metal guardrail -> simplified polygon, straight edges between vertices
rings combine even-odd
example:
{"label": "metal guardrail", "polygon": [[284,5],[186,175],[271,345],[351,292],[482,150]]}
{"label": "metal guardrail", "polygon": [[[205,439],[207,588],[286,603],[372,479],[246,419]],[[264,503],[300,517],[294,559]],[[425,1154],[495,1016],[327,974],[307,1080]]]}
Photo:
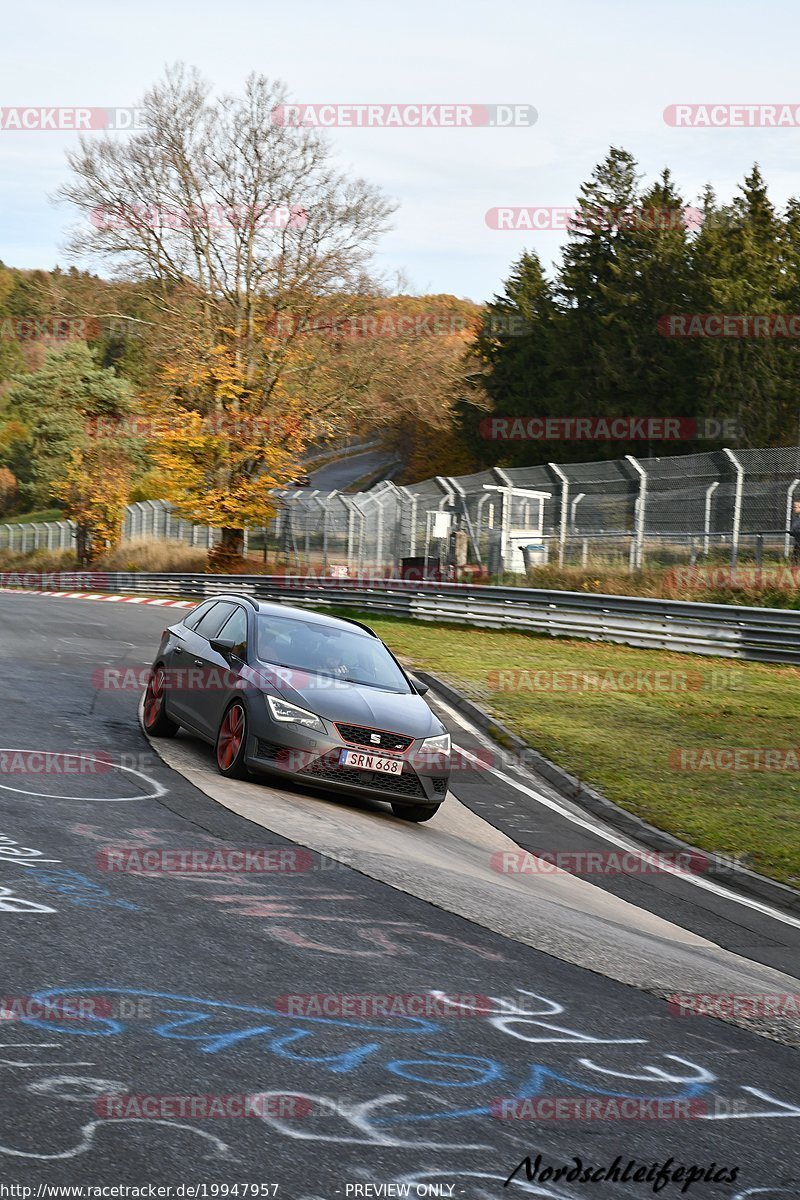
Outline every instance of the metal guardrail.
{"label": "metal guardrail", "polygon": [[498,586],[386,580],[333,579],[281,576],[240,576],[197,574],[112,573],[82,575],[70,574],[71,591],[82,589],[204,598],[225,592],[242,592],[260,599],[319,606],[351,607],[366,611],[434,622],[464,624],[486,628],[526,630],[554,636],[614,642],[633,646],[767,662],[800,664],[800,611]]}

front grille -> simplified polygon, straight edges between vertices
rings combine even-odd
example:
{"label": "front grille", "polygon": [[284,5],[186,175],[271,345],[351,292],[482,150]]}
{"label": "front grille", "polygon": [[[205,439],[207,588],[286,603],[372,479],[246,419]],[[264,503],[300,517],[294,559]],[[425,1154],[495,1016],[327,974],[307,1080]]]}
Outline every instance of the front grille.
{"label": "front grille", "polygon": [[447,780],[443,778],[432,778],[433,789],[436,794],[445,795],[447,791]]}
{"label": "front grille", "polygon": [[417,776],[413,771],[404,769],[402,775],[396,776],[381,772],[366,771],[358,768],[344,767],[338,764],[338,750],[333,753],[319,758],[300,772],[305,775],[318,780],[347,784],[357,787],[367,787],[397,795],[425,797],[425,793]]}
{"label": "front grille", "polygon": [[413,738],[405,735],[348,724],[337,724],[336,728],[344,741],[377,750],[382,750],[398,752],[405,752],[413,742]]}

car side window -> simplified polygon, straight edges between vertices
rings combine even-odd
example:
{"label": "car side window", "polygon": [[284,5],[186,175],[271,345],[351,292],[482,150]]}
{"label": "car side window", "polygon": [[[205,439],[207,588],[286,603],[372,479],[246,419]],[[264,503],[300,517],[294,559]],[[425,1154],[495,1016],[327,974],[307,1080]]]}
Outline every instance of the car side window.
{"label": "car side window", "polygon": [[187,615],[183,621],[184,626],[190,630],[194,630],[202,618],[214,607],[217,602],[216,600],[207,600],[196,607],[192,612]]}
{"label": "car side window", "polygon": [[195,633],[208,640],[217,636],[222,626],[238,605],[229,602],[219,601],[202,618],[195,628]]}
{"label": "car side window", "polygon": [[241,660],[246,660],[247,650],[247,614],[242,608],[238,606],[223,626],[218,637],[234,641],[233,653]]}

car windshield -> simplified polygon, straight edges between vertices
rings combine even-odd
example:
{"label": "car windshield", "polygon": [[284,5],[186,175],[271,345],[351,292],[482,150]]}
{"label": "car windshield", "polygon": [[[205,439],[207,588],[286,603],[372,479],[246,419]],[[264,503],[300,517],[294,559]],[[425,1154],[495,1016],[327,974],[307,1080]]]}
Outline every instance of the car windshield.
{"label": "car windshield", "polygon": [[299,619],[262,615],[257,620],[257,652],[259,660],[265,663],[401,693],[409,693],[411,689],[401,670],[380,640],[362,632]]}

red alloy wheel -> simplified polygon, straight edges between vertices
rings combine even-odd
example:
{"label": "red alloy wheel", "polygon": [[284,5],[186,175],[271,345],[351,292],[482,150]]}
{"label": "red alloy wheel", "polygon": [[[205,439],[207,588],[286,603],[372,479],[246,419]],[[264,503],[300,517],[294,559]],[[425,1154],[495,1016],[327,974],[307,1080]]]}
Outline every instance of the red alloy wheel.
{"label": "red alloy wheel", "polygon": [[150,729],[157,721],[163,706],[165,683],[164,672],[162,668],[158,668],[148,681],[144,703],[144,719],[146,727]]}
{"label": "red alloy wheel", "polygon": [[239,754],[243,741],[245,726],[245,715],[242,706],[238,703],[232,705],[225,714],[220,728],[217,745],[217,760],[221,769],[229,770]]}

